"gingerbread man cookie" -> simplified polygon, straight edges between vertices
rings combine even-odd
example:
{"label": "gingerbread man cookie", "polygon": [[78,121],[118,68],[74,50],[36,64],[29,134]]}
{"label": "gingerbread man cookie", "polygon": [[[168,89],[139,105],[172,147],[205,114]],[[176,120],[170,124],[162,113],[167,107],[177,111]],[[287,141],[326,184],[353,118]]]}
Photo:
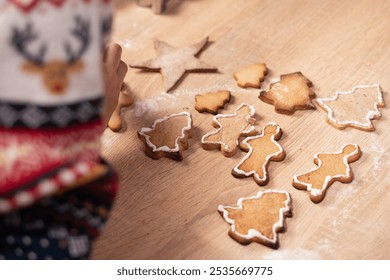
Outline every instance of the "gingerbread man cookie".
{"label": "gingerbread man cookie", "polygon": [[217,130],[205,134],[201,139],[202,147],[207,150],[216,149],[220,149],[224,156],[228,157],[232,156],[236,153],[239,142],[239,138],[242,136],[249,136],[258,133],[253,125],[256,120],[254,117],[255,111],[255,107],[243,103],[236,109],[234,114],[219,114],[213,117],[213,126],[217,128]]}
{"label": "gingerbread man cookie", "polygon": [[223,108],[225,104],[229,102],[231,98],[231,94],[230,91],[221,90],[221,91],[214,92],[210,92],[202,95],[196,95],[195,98],[195,108],[198,112],[202,113],[203,112],[207,112],[213,114],[217,114],[219,110]]}
{"label": "gingerbread man cookie", "polygon": [[151,128],[146,127],[138,131],[138,135],[145,145],[145,151],[148,156],[154,159],[158,159],[162,157],[168,157],[175,160],[183,160],[182,151],[188,148],[188,138],[192,138],[192,118],[189,112],[181,112],[179,113],[170,115],[155,121]]}
{"label": "gingerbread man cookie", "polygon": [[258,63],[256,64],[250,65],[240,69],[235,72],[234,72],[233,76],[236,81],[238,86],[244,88],[250,87],[255,88],[260,88],[262,80],[264,82],[264,78],[267,73],[267,69],[266,64],[262,63]]}
{"label": "gingerbread man cookie", "polygon": [[292,213],[291,198],[289,193],[285,191],[273,190],[268,190],[266,191],[260,191],[256,196],[245,198],[240,198],[237,203],[238,207],[225,206],[219,205],[218,210],[225,220],[225,221],[231,225],[229,232],[229,235],[238,242],[245,245],[254,241],[275,249],[279,246],[278,241],[278,233],[285,230],[285,217],[291,217]]}
{"label": "gingerbread man cookie", "polygon": [[311,100],[315,97],[315,93],[311,90],[312,82],[305,77],[301,72],[292,73],[280,76],[280,82],[272,83],[269,90],[261,92],[259,98],[263,101],[270,104],[274,105],[276,112],[280,113],[289,114],[293,114],[296,110],[300,110],[315,109],[315,107]]}
{"label": "gingerbread man cookie", "polygon": [[319,98],[316,100],[322,109],[328,112],[327,119],[328,123],[339,129],[343,129],[347,127],[351,127],[366,131],[373,131],[375,128],[372,123],[372,119],[380,119],[381,114],[378,108],[386,106],[383,98],[383,94],[381,88],[377,83],[373,85],[363,85],[355,86],[352,91],[342,92],[336,92],[335,96],[331,98]]}
{"label": "gingerbread man cookie", "polygon": [[294,175],[293,180],[293,186],[298,189],[310,191],[310,199],[315,203],[321,202],[325,197],[327,189],[336,181],[344,183],[350,183],[353,179],[353,174],[349,164],[358,160],[361,156],[361,151],[358,145],[354,144],[346,144],[339,152],[327,154],[316,154],[314,160],[317,167],[303,174]]}
{"label": "gingerbread man cookie", "polygon": [[283,149],[277,141],[282,137],[282,131],[278,124],[274,122],[269,122],[264,128],[261,135],[252,136],[247,138],[240,144],[240,148],[249,153],[232,169],[232,174],[237,177],[246,177],[253,176],[256,183],[262,186],[267,184],[269,180],[268,169],[268,165],[270,161],[282,161],[285,157],[285,153]]}

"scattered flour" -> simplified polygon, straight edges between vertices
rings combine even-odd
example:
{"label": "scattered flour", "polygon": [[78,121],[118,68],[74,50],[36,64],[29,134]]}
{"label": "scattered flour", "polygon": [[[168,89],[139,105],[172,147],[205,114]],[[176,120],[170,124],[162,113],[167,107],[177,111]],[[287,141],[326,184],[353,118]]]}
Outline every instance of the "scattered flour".
{"label": "scattered flour", "polygon": [[347,185],[341,185],[340,188],[340,192],[342,192],[342,196],[348,198],[352,197],[356,193],[357,193],[360,187],[360,185],[349,184]]}
{"label": "scattered flour", "polygon": [[[366,149],[362,149],[362,151],[368,155],[373,157],[373,162],[372,169],[374,177],[374,178],[370,178],[370,182],[373,179],[377,181],[378,179],[378,175],[382,173],[386,168],[387,171],[390,167],[390,153],[385,150],[384,146],[379,143],[378,144],[377,137],[373,135],[372,134],[371,140],[371,144]],[[388,182],[390,183],[390,178],[389,176],[385,176],[384,182],[381,183]]]}
{"label": "scattered flour", "polygon": [[317,260],[321,259],[319,253],[313,250],[308,250],[300,248],[296,248],[298,249],[280,249],[276,251],[276,250],[264,255],[264,259],[277,260]]}
{"label": "scattered flour", "polygon": [[179,103],[182,107],[189,99],[192,103],[195,95],[215,91],[221,90],[222,89],[230,91],[232,93],[250,93],[254,91],[252,90],[238,88],[235,84],[230,85],[222,84],[216,84],[211,86],[199,88],[191,89],[178,89],[171,93],[163,92],[156,96],[142,100],[136,100],[132,109],[134,117],[141,117],[146,114],[160,111],[160,109],[164,109],[168,108],[177,107]]}
{"label": "scattered flour", "polygon": [[363,148],[363,152],[369,152],[369,153],[373,152],[377,153],[381,153],[385,152],[384,147],[378,143],[377,138],[376,136],[372,135],[371,138],[371,143],[368,148],[364,149]]}
{"label": "scattered flour", "polygon": [[109,147],[113,147],[115,146],[114,144],[116,140],[117,142],[118,133],[115,133],[113,132],[109,129],[105,129],[105,130],[102,136],[101,140],[102,150],[111,148]]}
{"label": "scattered flour", "polygon": [[354,197],[354,203],[352,204],[348,203],[344,204],[342,209],[331,207],[331,211],[337,212],[336,218],[329,221],[329,224],[337,234],[340,224],[351,223],[351,217],[358,218],[353,215],[361,206],[372,192],[378,192],[389,193],[386,190],[390,184],[390,177],[385,174],[390,168],[390,152],[386,152],[384,146],[379,143],[376,135],[372,135],[370,145],[362,149],[366,161],[369,161],[367,166],[371,170],[365,175],[361,176],[356,172],[354,179],[350,184],[342,186],[339,191],[339,196],[344,198],[347,202],[349,198]]}
{"label": "scattered flour", "polygon": [[174,105],[177,98],[176,96],[164,92],[155,97],[143,100],[135,101],[133,108],[133,113],[135,117],[142,117],[144,114],[149,113],[158,112],[162,106],[162,108],[168,108],[173,106]]}
{"label": "scattered flour", "polygon": [[120,45],[121,46],[123,47],[121,48],[130,49],[133,47],[133,43],[132,43],[131,39],[126,39],[124,40],[116,40],[116,43]]}
{"label": "scattered flour", "polygon": [[255,89],[251,89],[239,88],[235,83],[231,82],[229,83],[218,83],[210,86],[188,89],[182,89],[176,90],[173,94],[178,95],[176,96],[181,96],[185,95],[194,96],[197,94],[201,94],[214,91],[223,90],[227,90],[234,94],[235,93],[254,93],[252,92],[257,90]]}

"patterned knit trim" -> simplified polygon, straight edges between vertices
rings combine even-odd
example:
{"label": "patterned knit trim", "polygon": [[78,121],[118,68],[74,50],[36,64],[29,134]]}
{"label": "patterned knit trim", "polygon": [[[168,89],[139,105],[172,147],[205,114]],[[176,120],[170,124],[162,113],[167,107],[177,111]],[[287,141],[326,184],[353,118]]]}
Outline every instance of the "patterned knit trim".
{"label": "patterned knit trim", "polygon": [[32,104],[21,104],[0,102],[0,127],[11,128],[23,128],[23,127],[32,129],[45,128],[63,128],[72,125],[85,123],[99,119],[102,112],[103,98],[100,97],[95,99],[59,106],[39,106]]}

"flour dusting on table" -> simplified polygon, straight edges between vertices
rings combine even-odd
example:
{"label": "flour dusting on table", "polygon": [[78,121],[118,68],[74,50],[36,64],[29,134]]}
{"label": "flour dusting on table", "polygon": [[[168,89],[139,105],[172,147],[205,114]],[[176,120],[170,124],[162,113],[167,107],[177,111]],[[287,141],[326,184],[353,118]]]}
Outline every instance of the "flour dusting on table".
{"label": "flour dusting on table", "polygon": [[279,260],[287,260],[291,259],[298,260],[317,260],[321,259],[319,253],[313,250],[308,250],[300,248],[296,248],[298,249],[282,249],[275,251],[273,251],[269,253],[264,255],[264,259]]}
{"label": "flour dusting on table", "polygon": [[142,117],[144,114],[157,112],[162,108],[169,108],[175,106],[177,98],[173,95],[169,94],[165,92],[163,92],[158,95],[152,98],[147,98],[149,99],[135,101],[134,105],[132,110],[135,117]]}
{"label": "flour dusting on table", "polygon": [[136,117],[141,117],[145,115],[145,114],[158,112],[163,109],[172,108],[178,107],[189,106],[193,107],[194,103],[194,99],[195,95],[210,92],[221,90],[221,89],[229,91],[233,94],[234,93],[252,93],[254,90],[246,89],[242,89],[233,84],[215,84],[210,86],[188,89],[178,89],[172,92],[173,93],[162,92],[155,96],[150,98],[135,101],[133,108],[132,106],[133,115]]}
{"label": "flour dusting on table", "polygon": [[120,45],[123,48],[127,49],[131,49],[133,46],[132,40],[130,39],[127,39],[123,40],[116,40],[116,43]]}
{"label": "flour dusting on table", "polygon": [[[389,170],[390,166],[390,152],[386,151],[384,147],[384,146],[379,143],[378,144],[377,137],[373,135],[372,135],[370,144],[367,148],[362,150],[365,154],[372,158],[372,169],[374,177],[375,178],[367,178],[371,180],[377,181],[380,174],[386,170]],[[386,178],[382,182],[382,183],[386,182],[390,182],[390,178],[389,176],[385,176],[382,178]]]}

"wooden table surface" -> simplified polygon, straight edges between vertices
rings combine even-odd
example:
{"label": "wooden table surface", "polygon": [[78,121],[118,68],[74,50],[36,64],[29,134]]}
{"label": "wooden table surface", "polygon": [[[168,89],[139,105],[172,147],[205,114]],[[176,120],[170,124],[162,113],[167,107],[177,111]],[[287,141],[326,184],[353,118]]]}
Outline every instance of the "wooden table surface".
{"label": "wooden table surface", "polygon": [[[106,129],[103,138],[103,153],[119,173],[121,181],[120,191],[104,233],[95,245],[92,257],[96,259],[390,259],[390,222],[388,211],[390,204],[390,106],[381,110],[382,118],[374,123],[376,132],[365,132],[354,129],[337,130],[325,122],[326,114],[322,109],[295,112],[292,116],[275,113],[274,107],[258,99],[259,90],[245,90],[236,86],[232,73],[242,66],[264,61],[271,70],[262,88],[281,74],[300,71],[312,81],[317,97],[331,97],[337,90],[348,91],[355,85],[379,83],[383,88],[385,101],[390,104],[390,0],[347,1],[271,0],[196,0],[180,1],[165,15],[154,15],[150,9],[138,7],[134,1],[118,1],[113,40],[123,46],[123,59],[128,63],[155,57],[153,41],[156,37],[176,47],[186,47],[209,35],[212,42],[198,57],[219,68],[219,73],[192,73],[187,75],[171,94],[165,93],[161,74],[130,69],[126,78],[136,99],[135,105],[122,111],[125,121],[125,127],[117,134]],[[252,178],[238,179],[231,175],[232,168],[246,154],[241,151],[231,158],[224,157],[218,150],[208,151],[201,148],[200,141],[202,135],[211,130],[212,115],[194,111],[194,95],[217,89],[226,89],[232,91],[233,99],[224,109],[223,113],[231,113],[242,101],[256,106],[259,129],[270,121],[276,121],[283,129],[284,135],[279,142],[285,149],[287,157],[283,162],[271,163],[269,168],[271,180],[267,186],[259,187]],[[218,205],[236,205],[238,198],[252,195],[269,188],[289,191],[293,200],[293,217],[287,219],[287,231],[279,235],[280,249],[274,250],[256,243],[244,247],[228,236],[229,226],[217,212]],[[364,152],[360,160],[351,165],[356,177],[351,184],[335,183],[329,190],[323,202],[319,204],[312,203],[307,192],[295,189],[291,184],[293,175],[307,171],[313,167],[313,155],[318,152],[331,152],[339,150],[344,143],[357,143]],[[142,127],[151,125],[156,118],[185,110],[191,112],[195,131],[181,163],[165,158],[154,161],[144,154],[143,145],[135,132]]]}

